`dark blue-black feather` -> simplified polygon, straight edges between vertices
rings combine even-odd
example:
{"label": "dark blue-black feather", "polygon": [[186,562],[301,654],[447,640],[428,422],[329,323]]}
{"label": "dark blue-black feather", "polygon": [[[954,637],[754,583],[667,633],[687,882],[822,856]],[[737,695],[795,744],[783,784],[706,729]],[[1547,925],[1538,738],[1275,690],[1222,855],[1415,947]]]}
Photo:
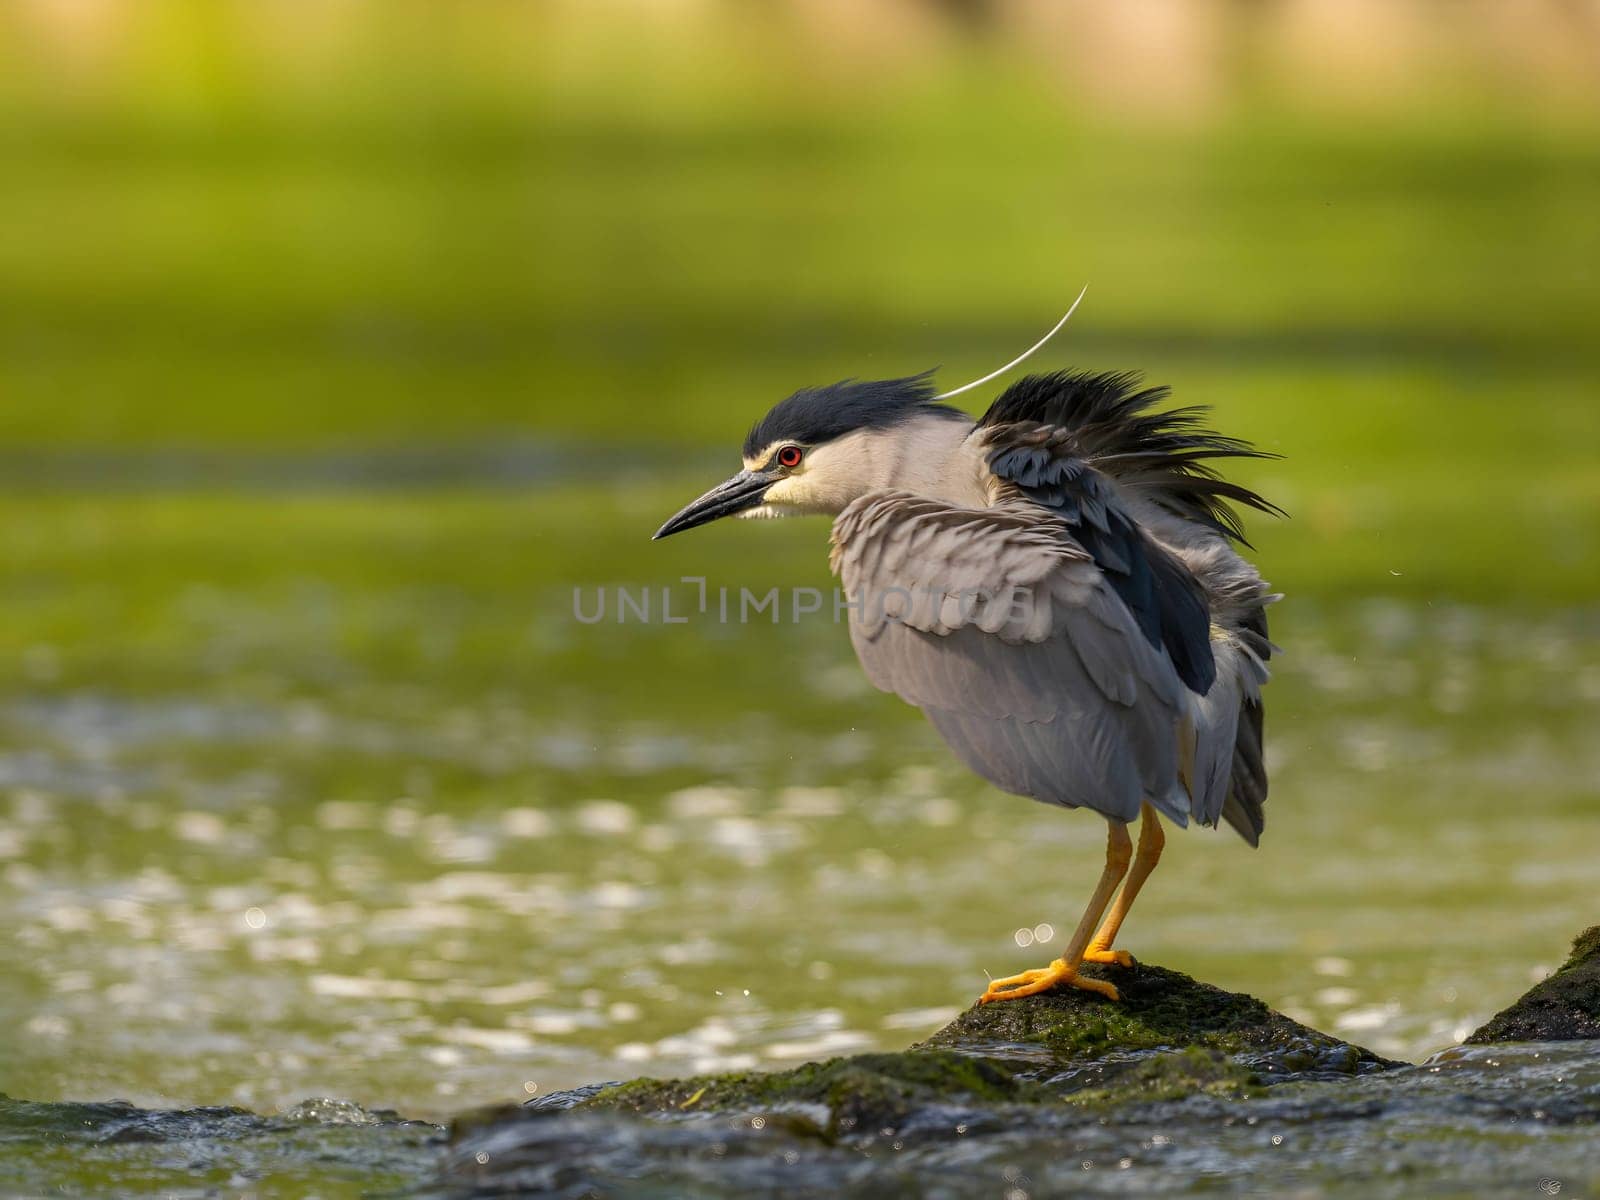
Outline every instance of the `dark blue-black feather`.
{"label": "dark blue-black feather", "polygon": [[742,452],[748,459],[779,440],[814,447],[861,428],[885,429],[922,414],[970,422],[971,417],[957,409],[936,402],[931,371],[903,378],[877,381],[848,380],[826,386],[802,389],[777,404],[749,430]]}
{"label": "dark blue-black feather", "polygon": [[1207,460],[1274,456],[1254,450],[1247,442],[1213,433],[1200,425],[1205,409],[1196,407],[1149,411],[1170,396],[1165,387],[1142,387],[1135,373],[1059,372],[1025,377],[1003,391],[978,423],[978,429],[993,431],[1010,426],[1054,431],[1055,454],[1073,457],[1123,482],[1136,485],[1169,510],[1246,544],[1233,503],[1280,515],[1281,510],[1250,489],[1221,478]]}
{"label": "dark blue-black feather", "polygon": [[1237,520],[1224,503],[1228,498],[1270,510],[1266,501],[1211,474],[1200,459],[1254,454],[1246,444],[1195,428],[1194,410],[1150,414],[1143,411],[1167,393],[1162,389],[1137,390],[1130,375],[1055,375],[1029,377],[1010,387],[991,407],[977,427],[989,446],[989,470],[1016,486],[1025,497],[1056,512],[1105,576],[1151,644],[1167,651],[1181,680],[1194,692],[1205,695],[1215,680],[1216,670],[1210,639],[1210,608],[1203,589],[1183,563],[1144,533],[1121,506],[1110,478],[1136,478],[1156,501],[1227,534],[1238,536]]}

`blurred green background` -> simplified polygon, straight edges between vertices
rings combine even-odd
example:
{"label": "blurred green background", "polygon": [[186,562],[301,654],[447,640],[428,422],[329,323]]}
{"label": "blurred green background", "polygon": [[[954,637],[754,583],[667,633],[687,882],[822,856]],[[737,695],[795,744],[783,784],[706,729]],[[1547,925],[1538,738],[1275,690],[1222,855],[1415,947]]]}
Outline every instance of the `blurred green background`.
{"label": "blurred green background", "polygon": [[[1087,282],[1090,298],[1054,361],[1139,368],[1289,460],[1270,477],[1297,521],[1261,534],[1300,587],[1580,600],[1595,550],[1594,383],[1600,188],[1593,22],[1568,5],[1498,6],[1263,4],[1134,5],[1124,14],[1049,4],[385,4],[118,3],[7,4],[1,64],[0,440],[17,483],[160,475],[163,482],[221,484],[307,453],[332,472],[404,473],[383,451],[493,448],[503,475],[542,474],[533,452],[577,444],[664,453],[730,445],[754,412],[801,383],[943,366],[950,381],[972,378],[1027,344]],[[494,478],[470,460],[451,475]]]}
{"label": "blurred green background", "polygon": [[[1135,368],[1283,459],[1240,469],[1292,516],[1250,524],[1265,573],[1292,597],[1274,619],[1287,653],[1269,701],[1276,787],[1261,852],[1201,833],[1184,840],[1128,930],[1132,948],[1399,1053],[1425,1054],[1514,996],[1592,912],[1600,702],[1600,51],[1593,5],[1315,1],[1116,4],[679,0],[474,4],[9,0],[0,6],[0,908],[0,1091],[281,1104],[315,1091],[432,1110],[585,1080],[906,1042],[996,974],[1033,964],[1021,933],[1070,922],[1097,864],[1098,822],[996,795],[961,773],[912,712],[864,687],[837,627],[578,626],[572,589],[709,576],[713,586],[827,585],[820,524],[733,526],[650,546],[659,520],[730,468],[747,424],[798,385],[939,368],[948,387],[982,374],[1032,342],[1088,283],[1086,302],[1037,365]],[[994,876],[1038,882],[995,898]]]}

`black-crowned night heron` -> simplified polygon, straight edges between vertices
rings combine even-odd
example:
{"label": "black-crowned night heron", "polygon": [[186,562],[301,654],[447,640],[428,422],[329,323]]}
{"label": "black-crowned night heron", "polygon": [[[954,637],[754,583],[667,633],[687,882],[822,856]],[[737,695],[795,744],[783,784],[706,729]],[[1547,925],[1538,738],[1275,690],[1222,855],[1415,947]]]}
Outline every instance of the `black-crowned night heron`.
{"label": "black-crowned night heron", "polygon": [[[722,517],[833,516],[831,563],[850,602],[850,637],[871,683],[920,707],[967,766],[1003,790],[1057,805],[1093,809],[1109,821],[1105,868],[1062,956],[1047,967],[991,982],[983,1001],[1022,997],[1064,984],[1118,998],[1112,984],[1078,975],[1082,962],[1132,962],[1113,942],[1164,845],[1160,817],[1215,826],[1220,818],[1257,845],[1266,795],[1260,690],[1271,653],[1264,608],[1276,598],[1234,547],[1244,541],[1230,501],[1275,512],[1258,494],[1218,477],[1208,460],[1258,455],[1246,443],[1202,429],[1197,408],[1153,411],[1166,389],[1139,389],[1130,374],[1058,373],[1025,377],[1001,394],[977,423],[936,396],[928,375],[801,390],[778,404],[752,428],[743,446],[744,469],[670,518],[655,535],[658,539]],[[1127,830],[1140,817],[1137,850]]]}

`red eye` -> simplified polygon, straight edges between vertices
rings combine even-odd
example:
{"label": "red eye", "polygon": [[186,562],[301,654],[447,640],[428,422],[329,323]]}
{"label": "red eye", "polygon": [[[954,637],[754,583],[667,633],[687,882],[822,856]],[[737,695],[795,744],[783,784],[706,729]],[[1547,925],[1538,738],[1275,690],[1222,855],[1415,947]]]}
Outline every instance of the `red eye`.
{"label": "red eye", "polygon": [[803,456],[802,451],[798,446],[789,445],[781,448],[777,454],[777,461],[781,466],[791,469],[799,465]]}

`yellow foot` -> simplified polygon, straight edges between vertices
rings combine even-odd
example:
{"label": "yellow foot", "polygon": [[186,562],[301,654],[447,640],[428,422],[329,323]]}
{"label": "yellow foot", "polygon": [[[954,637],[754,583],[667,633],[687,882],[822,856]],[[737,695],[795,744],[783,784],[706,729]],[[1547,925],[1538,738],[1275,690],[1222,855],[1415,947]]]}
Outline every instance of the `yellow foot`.
{"label": "yellow foot", "polygon": [[1113,1000],[1121,999],[1117,990],[1111,983],[1079,976],[1076,969],[1059,959],[1046,968],[1028,970],[1017,975],[992,981],[978,1002],[982,1004],[1034,995],[1059,986],[1065,986],[1095,992]]}
{"label": "yellow foot", "polygon": [[1133,955],[1126,951],[1091,946],[1084,954],[1083,961],[1104,964],[1112,964],[1124,967],[1132,967],[1134,963]]}

